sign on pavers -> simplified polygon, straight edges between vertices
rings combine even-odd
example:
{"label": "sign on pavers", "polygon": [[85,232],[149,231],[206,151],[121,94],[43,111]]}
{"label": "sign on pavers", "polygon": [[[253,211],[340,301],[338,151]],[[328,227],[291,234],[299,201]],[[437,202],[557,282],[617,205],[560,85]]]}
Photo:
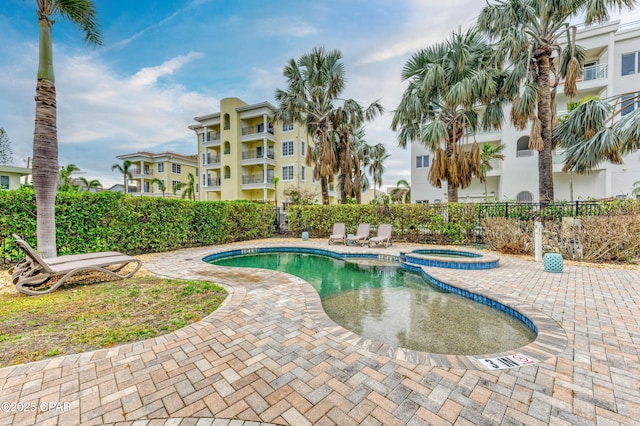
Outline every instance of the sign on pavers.
{"label": "sign on pavers", "polygon": [[492,358],[478,359],[482,364],[486,366],[490,369],[500,369],[515,368],[535,364],[539,362],[536,358],[528,357],[522,354],[516,353],[516,354]]}

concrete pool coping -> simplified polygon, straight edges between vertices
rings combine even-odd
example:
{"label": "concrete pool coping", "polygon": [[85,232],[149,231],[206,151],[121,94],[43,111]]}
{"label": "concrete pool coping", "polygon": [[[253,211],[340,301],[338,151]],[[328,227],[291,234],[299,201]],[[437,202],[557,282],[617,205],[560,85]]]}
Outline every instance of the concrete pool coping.
{"label": "concrete pool coping", "polygon": [[[65,356],[0,369],[0,403],[64,403],[64,411],[0,411],[0,426],[43,424],[150,424],[254,425],[267,423],[300,425],[319,424],[421,425],[426,424],[519,424],[536,425],[559,424],[636,424],[640,415],[640,333],[640,272],[637,267],[626,269],[566,264],[563,273],[545,273],[542,264],[513,257],[502,257],[499,268],[478,271],[434,270],[434,275],[448,283],[460,276],[484,291],[492,291],[531,306],[560,324],[567,332],[567,349],[537,364],[514,369],[486,370],[431,366],[378,355],[324,331],[307,311],[307,297],[296,277],[265,275],[260,272],[216,275],[200,259],[220,247],[204,247],[165,253],[146,264],[158,276],[214,281],[224,285],[236,282],[228,301],[212,315],[171,334],[112,348]],[[390,248],[369,250],[396,256],[399,251],[431,246],[394,243]],[[260,240],[224,246],[271,246],[284,241]],[[326,247],[326,239],[303,242],[308,247]],[[303,244],[298,240],[285,240],[284,244]]]}

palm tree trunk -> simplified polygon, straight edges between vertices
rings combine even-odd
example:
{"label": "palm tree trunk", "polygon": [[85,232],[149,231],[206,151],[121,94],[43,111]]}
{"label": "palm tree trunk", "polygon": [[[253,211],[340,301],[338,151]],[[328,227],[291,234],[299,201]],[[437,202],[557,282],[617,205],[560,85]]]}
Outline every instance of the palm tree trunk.
{"label": "palm tree trunk", "polygon": [[446,146],[447,171],[446,173],[447,179],[447,202],[458,202],[458,187],[452,183],[452,179],[450,175],[449,166],[449,159],[453,156],[454,150],[454,146],[455,142],[451,142],[454,138],[453,131],[454,130],[450,129],[449,134],[449,141],[447,141]]}
{"label": "palm tree trunk", "polygon": [[326,178],[322,177],[321,177],[320,181],[321,185],[322,203],[323,205],[327,205],[329,204],[328,183]]}
{"label": "palm tree trunk", "polygon": [[553,174],[552,149],[552,119],[551,104],[550,81],[550,50],[546,48],[543,52],[536,52],[538,68],[537,77],[537,81],[540,87],[540,91],[538,99],[538,117],[541,123],[541,136],[544,148],[540,151],[538,156],[539,178],[539,202],[552,202],[554,199]]}
{"label": "palm tree trunk", "polygon": [[58,164],[57,117],[55,80],[53,69],[51,30],[51,22],[45,19],[39,19],[40,41],[38,77],[35,97],[36,105],[35,124],[33,146],[33,169],[32,178],[36,196],[37,212],[36,227],[38,251],[45,257],[53,257],[57,256],[56,243],[55,202],[59,171]]}

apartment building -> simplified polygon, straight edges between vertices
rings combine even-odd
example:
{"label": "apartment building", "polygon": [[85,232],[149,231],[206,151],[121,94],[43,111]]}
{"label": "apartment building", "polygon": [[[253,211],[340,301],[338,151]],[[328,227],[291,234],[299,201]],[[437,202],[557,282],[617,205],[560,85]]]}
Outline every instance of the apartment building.
{"label": "apartment building", "polygon": [[[184,155],[171,152],[156,153],[141,151],[117,156],[121,161],[128,160],[133,164],[129,170],[131,177],[128,182],[130,188],[135,185],[135,191],[128,190],[131,195],[182,197],[184,188],[178,189],[181,184],[187,184],[189,174],[194,175],[196,199],[199,198],[198,170],[197,155]],[[164,183],[165,188],[164,195],[158,183],[151,183],[155,177]]]}
{"label": "apartment building", "polygon": [[[23,183],[27,183],[28,178],[31,174],[31,168],[18,167],[7,165],[0,165],[0,189],[16,189],[20,187]],[[24,176],[24,180],[22,179]]]}
{"label": "apartment building", "polygon": [[[284,123],[275,121],[274,116],[276,108],[267,101],[250,105],[237,98],[226,98],[221,100],[218,112],[193,118],[199,123],[189,126],[197,135],[200,192],[200,200],[251,200],[269,202],[281,207],[289,201],[283,192],[291,188],[298,188],[315,194],[317,202],[321,202],[320,184],[313,179],[312,167],[305,165],[307,144],[312,143],[306,132],[305,128],[297,123]],[[336,202],[336,192],[330,191],[330,203]]]}
{"label": "apartment building", "polygon": [[[626,94],[622,99],[623,116],[640,107],[640,103],[631,100],[632,94],[640,92],[640,21],[621,25],[618,20],[599,25],[579,28],[577,43],[586,49],[586,58],[581,78],[577,85],[578,93],[574,98],[568,98],[562,94],[562,86],[558,87],[556,102],[559,115],[568,110],[568,103],[578,101],[587,96],[607,97]],[[486,143],[496,146],[504,143],[504,160],[492,162],[493,169],[487,173],[486,197],[499,200],[517,200],[523,202],[538,202],[538,153],[528,149],[529,130],[518,131],[507,123],[503,123],[503,129],[493,132],[481,132],[475,136],[479,145]],[[562,171],[564,158],[561,149],[554,151],[554,192],[557,200],[574,200],[592,198],[596,199],[627,195],[631,193],[634,182],[640,181],[640,153],[637,152],[623,157],[624,165],[614,165],[604,162],[593,172],[584,175]],[[447,202],[446,181],[440,189],[431,186],[428,180],[429,169],[434,155],[419,142],[413,142],[411,146],[411,176],[412,202]],[[459,202],[476,202],[485,200],[485,185],[476,178],[468,188],[459,191]],[[468,140],[468,147],[474,141],[472,136]],[[505,117],[509,117],[509,106],[505,111]]]}

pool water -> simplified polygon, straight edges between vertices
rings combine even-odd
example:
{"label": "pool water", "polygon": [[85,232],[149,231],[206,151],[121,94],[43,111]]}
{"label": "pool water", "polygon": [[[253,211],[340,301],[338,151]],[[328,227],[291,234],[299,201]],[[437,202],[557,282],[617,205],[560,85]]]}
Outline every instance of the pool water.
{"label": "pool water", "polygon": [[420,250],[415,250],[411,253],[440,257],[451,258],[460,258],[481,257],[480,255],[473,253],[461,251],[451,250],[427,249]]}
{"label": "pool water", "polygon": [[221,266],[248,267],[282,271],[299,277],[310,283],[320,296],[324,310],[331,319],[343,327],[363,337],[398,347],[431,353],[469,355],[496,353],[518,348],[535,340],[535,333],[527,326],[513,317],[482,304],[451,293],[442,292],[430,285],[428,281],[418,274],[404,270],[398,263],[375,261],[342,260],[318,255],[287,252],[277,253],[261,253],[217,259],[210,263]]}

